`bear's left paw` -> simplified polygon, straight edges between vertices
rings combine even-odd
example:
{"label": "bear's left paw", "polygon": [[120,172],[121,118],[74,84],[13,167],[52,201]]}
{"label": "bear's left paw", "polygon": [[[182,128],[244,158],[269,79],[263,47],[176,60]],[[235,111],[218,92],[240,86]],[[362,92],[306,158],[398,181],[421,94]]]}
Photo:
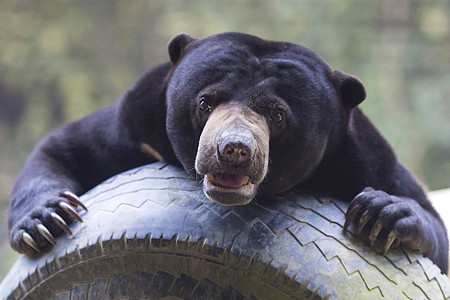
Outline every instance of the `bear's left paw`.
{"label": "bear's left paw", "polygon": [[377,240],[382,241],[383,255],[387,252],[394,243],[396,245],[401,243],[412,249],[423,251],[424,242],[428,239],[425,236],[425,223],[427,219],[426,213],[422,207],[415,201],[411,199],[394,196],[382,191],[373,189],[369,187],[355,197],[350,204],[346,214],[346,220],[344,226],[344,230],[348,230],[349,224],[355,223],[356,234],[363,238],[367,236],[362,233],[368,234],[368,238],[371,248]]}

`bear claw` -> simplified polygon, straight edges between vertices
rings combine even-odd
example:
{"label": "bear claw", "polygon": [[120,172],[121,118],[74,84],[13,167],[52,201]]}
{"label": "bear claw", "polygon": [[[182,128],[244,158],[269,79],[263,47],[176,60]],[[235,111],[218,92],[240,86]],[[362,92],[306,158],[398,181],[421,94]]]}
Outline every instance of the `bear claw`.
{"label": "bear claw", "polygon": [[71,206],[64,202],[60,202],[59,205],[61,208],[62,209],[68,214],[79,221],[79,222],[83,222],[83,220],[80,216]]}
{"label": "bear claw", "polygon": [[54,246],[56,245],[56,242],[54,238],[48,229],[42,224],[38,224],[37,227],[37,229],[42,236],[49,242]]}
{"label": "bear claw", "polygon": [[31,248],[37,252],[40,252],[38,245],[36,243],[30,235],[26,232],[25,231],[22,235],[22,239],[24,242],[26,244],[31,247]]}
{"label": "bear claw", "polygon": [[379,220],[378,219],[372,228],[369,235],[370,246],[372,247],[375,243],[376,242],[378,237],[380,233],[383,228],[383,223]]}
{"label": "bear claw", "polygon": [[397,236],[393,229],[388,235],[388,238],[387,236],[386,241],[383,248],[383,255],[387,255],[386,254],[393,244],[395,240],[396,242]]}
{"label": "bear claw", "polygon": [[72,233],[69,227],[65,221],[64,221],[62,217],[61,217],[57,214],[53,212],[52,211],[51,216],[56,225],[66,232],[68,235],[72,235]]}
{"label": "bear claw", "polygon": [[369,211],[366,210],[362,215],[358,223],[357,230],[357,235],[360,235],[363,230],[371,218]]}
{"label": "bear claw", "polygon": [[78,196],[73,193],[69,191],[64,191],[66,192],[62,192],[60,195],[68,200],[73,203],[75,207],[79,206],[82,207],[86,212],[87,210],[87,209],[85,205],[81,202]]}
{"label": "bear claw", "polygon": [[351,211],[350,208],[347,210],[347,214],[346,219],[344,225],[344,230],[347,231],[348,231],[348,228],[350,225],[356,218],[358,214],[358,211],[356,210]]}

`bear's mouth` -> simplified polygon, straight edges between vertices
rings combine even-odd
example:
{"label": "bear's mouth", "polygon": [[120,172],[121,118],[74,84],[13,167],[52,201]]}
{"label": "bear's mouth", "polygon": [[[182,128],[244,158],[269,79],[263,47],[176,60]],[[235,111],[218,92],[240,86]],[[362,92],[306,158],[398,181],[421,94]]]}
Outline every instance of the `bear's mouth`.
{"label": "bear's mouth", "polygon": [[224,173],[220,174],[214,174],[210,173],[206,175],[206,180],[207,180],[212,184],[218,187],[220,187],[228,189],[237,189],[241,188],[241,187],[249,184],[249,178],[248,176],[232,174],[228,174]]}
{"label": "bear's mouth", "polygon": [[255,195],[257,190],[256,185],[251,182],[249,176],[235,174],[221,173],[209,173],[204,176],[204,182],[203,187],[206,195],[213,200],[225,205],[239,205],[248,204]]}

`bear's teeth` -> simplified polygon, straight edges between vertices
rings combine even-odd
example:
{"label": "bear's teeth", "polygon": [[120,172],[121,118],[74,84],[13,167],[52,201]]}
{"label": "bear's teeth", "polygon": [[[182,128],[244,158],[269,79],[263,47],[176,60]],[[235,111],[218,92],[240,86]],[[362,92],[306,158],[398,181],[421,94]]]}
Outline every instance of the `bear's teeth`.
{"label": "bear's teeth", "polygon": [[248,184],[249,180],[249,177],[247,176],[245,176],[242,183],[243,186]]}

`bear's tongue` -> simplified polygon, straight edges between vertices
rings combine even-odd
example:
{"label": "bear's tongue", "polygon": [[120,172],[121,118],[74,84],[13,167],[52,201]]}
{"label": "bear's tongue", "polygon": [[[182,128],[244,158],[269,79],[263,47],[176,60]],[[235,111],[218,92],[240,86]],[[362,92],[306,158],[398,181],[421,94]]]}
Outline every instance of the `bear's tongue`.
{"label": "bear's tongue", "polygon": [[214,174],[215,180],[218,184],[226,188],[233,188],[235,189],[247,184],[249,179],[248,176],[239,175],[231,174]]}

